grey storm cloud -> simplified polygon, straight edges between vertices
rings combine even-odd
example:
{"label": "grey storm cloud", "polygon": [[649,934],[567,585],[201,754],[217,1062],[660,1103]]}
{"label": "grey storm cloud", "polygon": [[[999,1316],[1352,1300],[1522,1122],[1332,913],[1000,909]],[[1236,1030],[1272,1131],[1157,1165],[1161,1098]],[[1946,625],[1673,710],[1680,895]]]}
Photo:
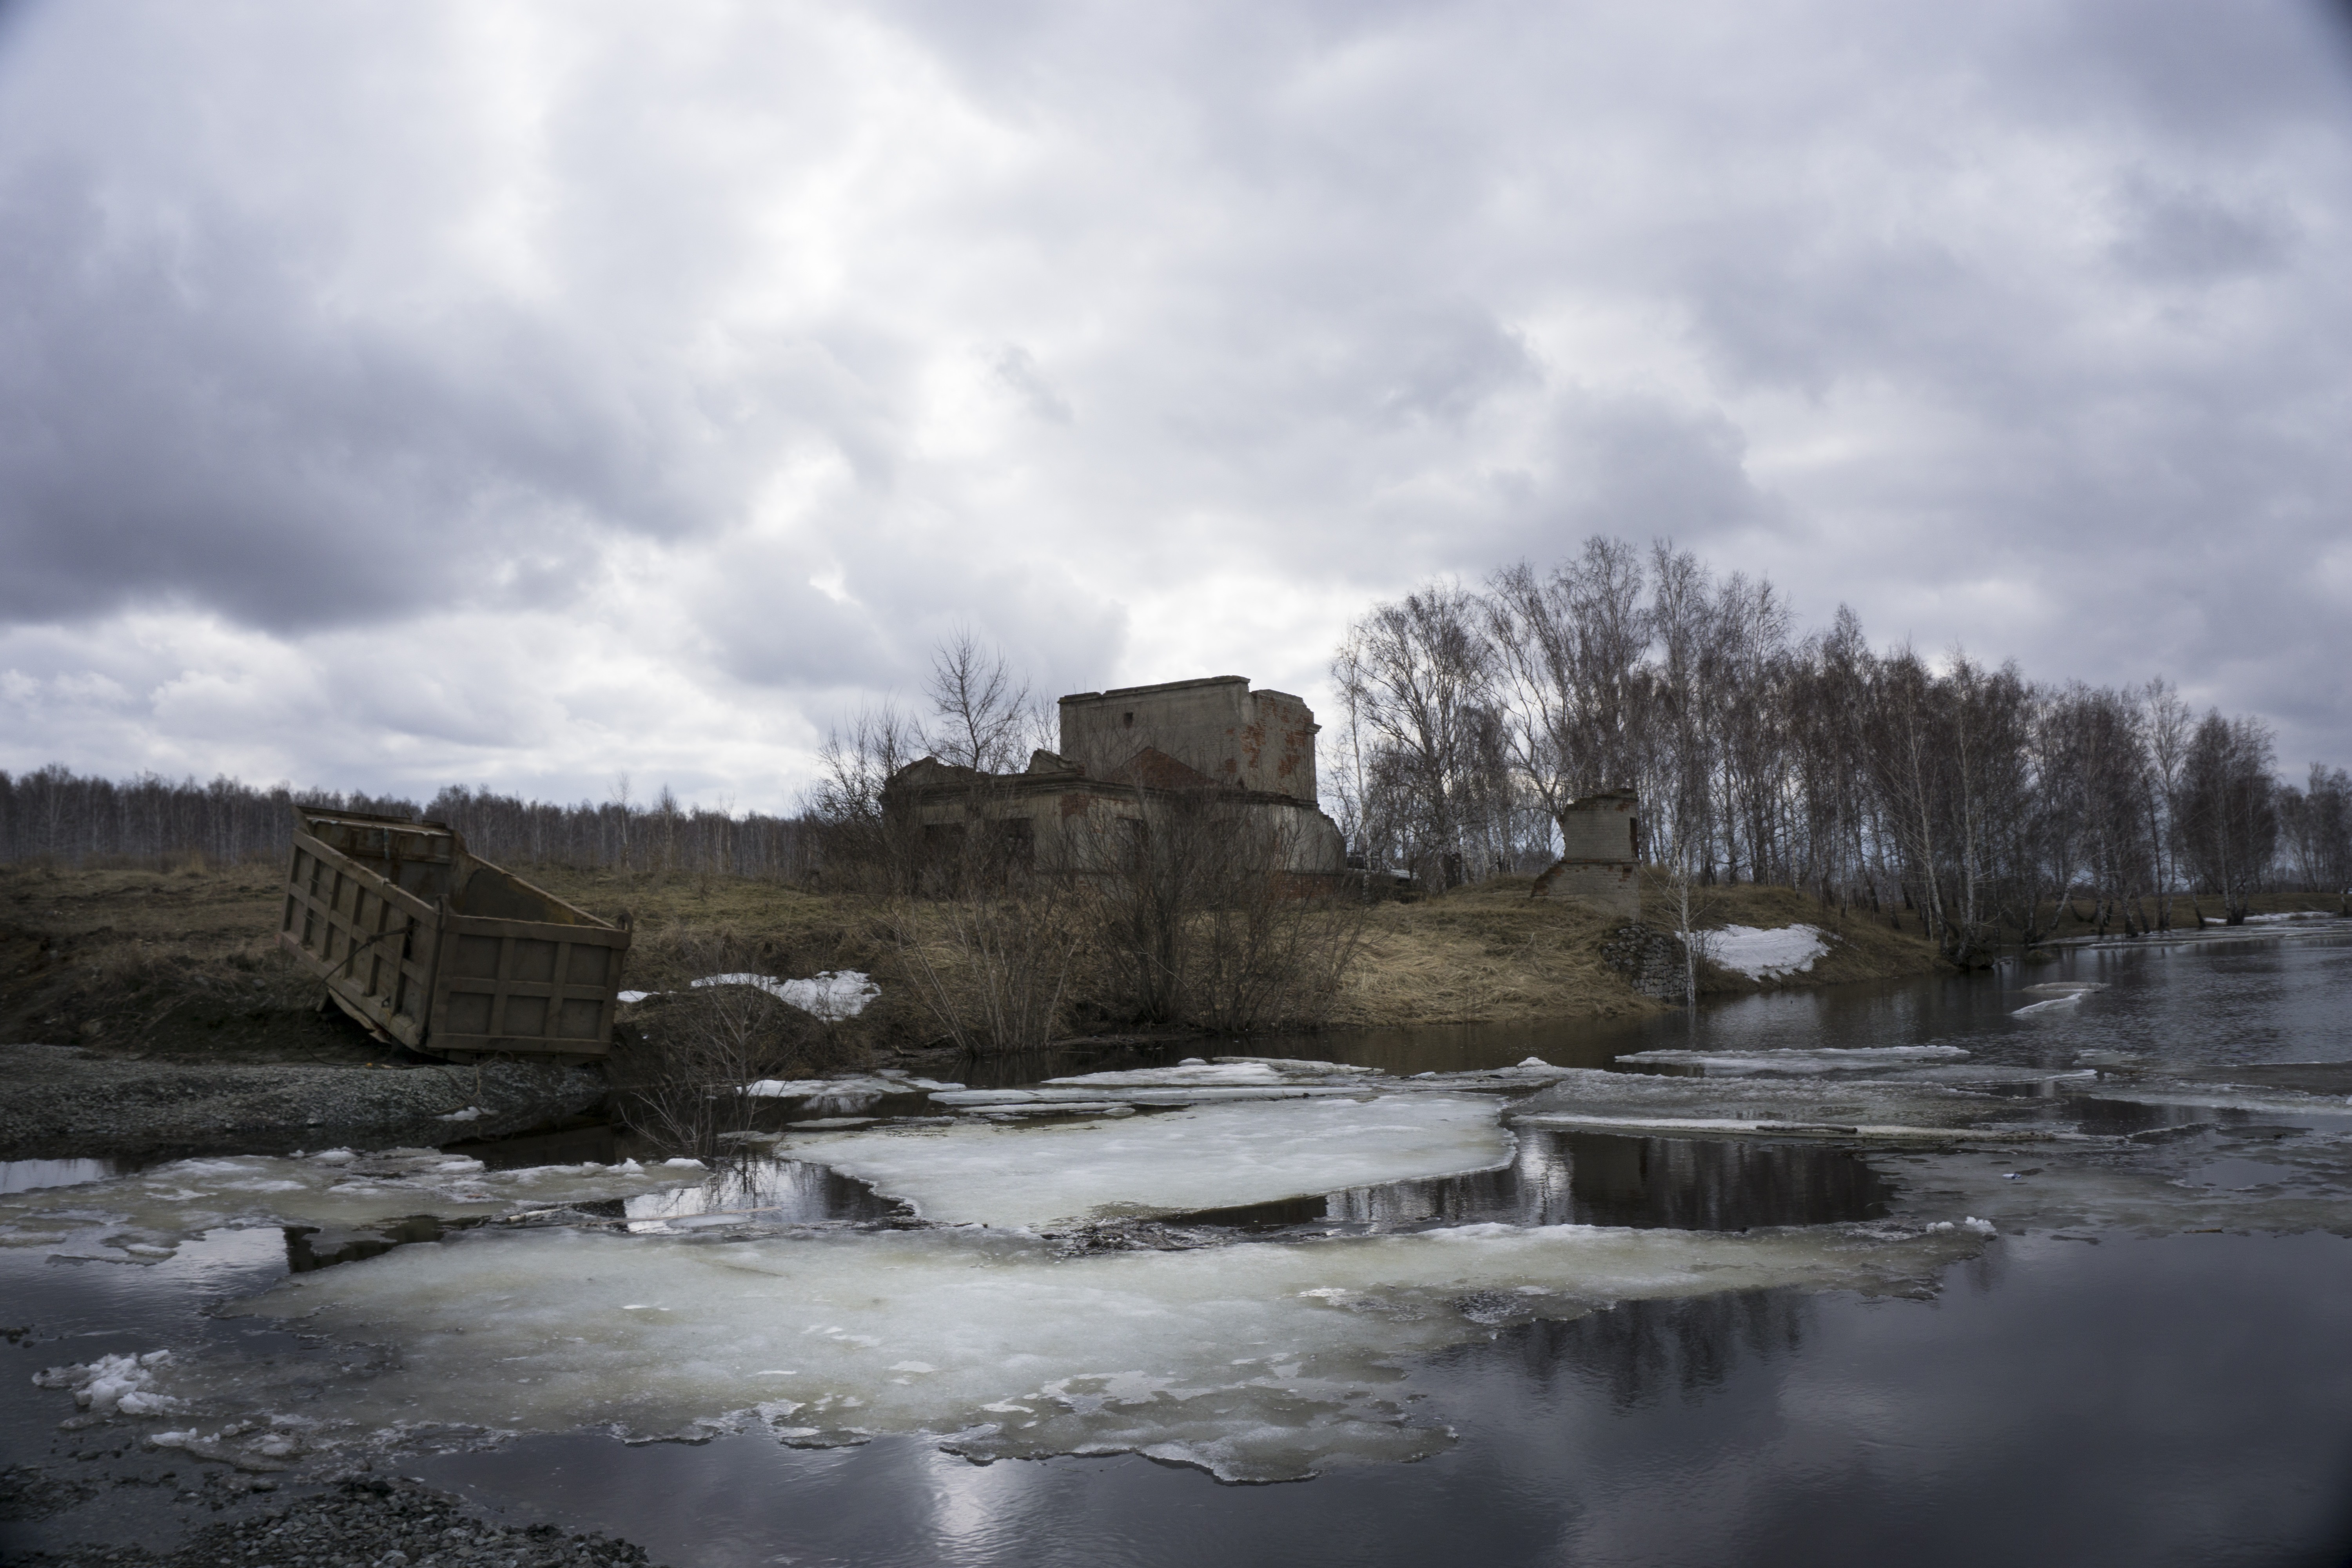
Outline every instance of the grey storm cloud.
{"label": "grey storm cloud", "polygon": [[2017,658],[2040,678],[2177,679],[2195,698],[2271,718],[2287,753],[2352,763],[2352,458],[2342,437],[2351,375],[2352,32],[2337,5],[2105,0],[1975,5],[1583,4],[748,6],[187,7],[16,5],[0,25],[0,765],[272,770],[337,784],[473,775],[579,793],[624,770],[759,802],[786,795],[831,716],[917,687],[931,643],[971,625],[1053,688],[1234,670],[1312,694],[1346,617],[1425,578],[1567,554],[1587,532],[1675,538],[1727,569],[1772,574],[1812,624],[1851,602],[1874,637]]}

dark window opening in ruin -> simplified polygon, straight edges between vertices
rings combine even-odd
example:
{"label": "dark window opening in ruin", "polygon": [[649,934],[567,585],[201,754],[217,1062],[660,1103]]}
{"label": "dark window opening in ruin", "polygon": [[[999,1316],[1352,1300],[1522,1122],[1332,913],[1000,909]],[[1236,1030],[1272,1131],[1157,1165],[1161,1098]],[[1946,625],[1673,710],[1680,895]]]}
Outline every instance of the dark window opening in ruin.
{"label": "dark window opening in ruin", "polygon": [[1123,726],[1131,728],[1134,721],[1134,714],[1131,710],[1122,714]]}
{"label": "dark window opening in ruin", "polygon": [[1001,864],[1005,869],[1024,871],[1033,868],[1035,861],[1034,824],[1028,817],[1008,818],[995,825],[998,831],[996,849]]}

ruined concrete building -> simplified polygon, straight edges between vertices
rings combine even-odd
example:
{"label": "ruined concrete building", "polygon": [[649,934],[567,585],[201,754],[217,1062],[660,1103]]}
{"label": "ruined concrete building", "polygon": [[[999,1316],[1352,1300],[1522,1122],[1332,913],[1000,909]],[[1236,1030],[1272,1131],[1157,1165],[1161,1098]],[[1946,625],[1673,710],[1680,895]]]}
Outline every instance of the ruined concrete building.
{"label": "ruined concrete building", "polygon": [[1294,875],[1341,875],[1346,865],[1342,836],[1317,803],[1313,713],[1297,696],[1252,689],[1246,678],[1225,676],[1066,696],[1059,702],[1059,752],[1036,751],[1022,773],[992,774],[926,757],[906,766],[887,782],[885,810],[920,831],[940,850],[967,843],[975,826],[988,833],[994,850],[1012,862],[1081,869],[1103,865],[1146,837],[1156,809],[1208,803],[1223,813],[1235,835],[1255,835],[1272,850],[1276,868]]}
{"label": "ruined concrete building", "polygon": [[1631,789],[1605,792],[1570,803],[1559,816],[1564,854],[1536,880],[1532,892],[1536,898],[1577,899],[1612,914],[1636,921],[1640,918],[1639,866],[1642,847],[1637,796]]}

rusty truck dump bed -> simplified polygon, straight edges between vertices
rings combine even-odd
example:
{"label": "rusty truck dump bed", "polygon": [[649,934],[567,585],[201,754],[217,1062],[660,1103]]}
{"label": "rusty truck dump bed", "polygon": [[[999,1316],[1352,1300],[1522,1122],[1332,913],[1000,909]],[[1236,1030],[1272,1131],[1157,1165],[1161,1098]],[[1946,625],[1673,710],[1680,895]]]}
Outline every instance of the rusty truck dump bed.
{"label": "rusty truck dump bed", "polygon": [[609,1052],[620,973],[631,934],[467,852],[458,833],[439,824],[299,806],[278,942],[326,982],[331,996],[346,1012],[382,1038],[455,1060],[495,1052],[599,1058]]}

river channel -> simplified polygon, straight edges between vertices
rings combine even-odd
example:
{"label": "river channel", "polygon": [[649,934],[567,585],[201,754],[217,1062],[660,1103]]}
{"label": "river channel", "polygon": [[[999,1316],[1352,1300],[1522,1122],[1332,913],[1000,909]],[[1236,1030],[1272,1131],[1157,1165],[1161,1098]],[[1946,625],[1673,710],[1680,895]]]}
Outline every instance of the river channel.
{"label": "river channel", "polygon": [[[1128,1113],[1098,1123],[850,1129],[791,1136],[728,1172],[597,1163],[593,1133],[429,1158],[188,1162],[142,1172],[78,1161],[2,1168],[0,1444],[44,1489],[0,1530],[6,1555],[91,1542],[166,1545],[191,1519],[263,1506],[357,1463],[424,1479],[503,1518],[623,1534],[670,1564],[1774,1563],[2341,1563],[2352,1543],[2352,923],[2087,945],[1974,977],[1760,995],[1622,1026],[1335,1034],[1217,1048],[1371,1073],[1306,1098]],[[969,1079],[1008,1090],[1047,1077],[1169,1069],[1172,1053],[1061,1057]],[[47,1370],[110,1358],[131,1395],[98,1420]],[[1364,1154],[1359,1180],[1281,1191],[1291,1150]],[[1200,1152],[1268,1184],[1152,1162],[1192,1127]],[[1559,1070],[1498,1095],[1486,1081],[1533,1058]],[[1085,1226],[1051,1223],[1092,1183],[1107,1200]]]}

